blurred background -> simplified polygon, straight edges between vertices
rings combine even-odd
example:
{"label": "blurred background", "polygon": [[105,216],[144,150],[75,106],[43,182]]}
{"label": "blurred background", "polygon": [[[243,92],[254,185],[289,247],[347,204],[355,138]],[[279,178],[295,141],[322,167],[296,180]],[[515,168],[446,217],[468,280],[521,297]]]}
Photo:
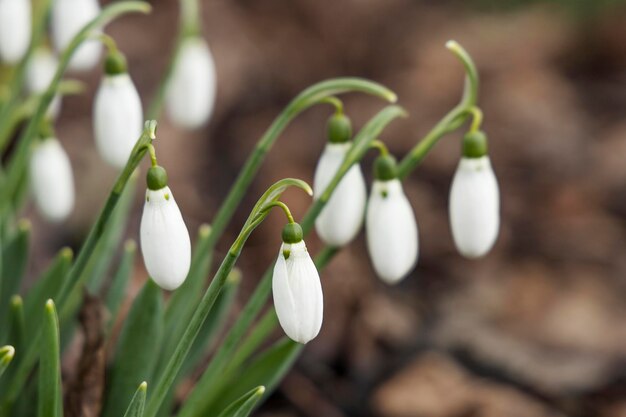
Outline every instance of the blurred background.
{"label": "blurred background", "polygon": [[[193,237],[202,222],[210,222],[254,143],[293,96],[313,82],[336,76],[360,76],[377,81],[395,90],[411,118],[393,123],[381,137],[400,158],[461,98],[463,69],[443,45],[450,38],[458,41],[474,56],[481,78],[479,104],[485,112],[484,128],[490,137],[491,155],[502,193],[502,230],[494,250],[482,260],[465,260],[454,250],[447,215],[448,191],[460,154],[460,133],[445,138],[404,184],[415,210],[420,231],[419,265],[409,277],[393,288],[380,283],[371,270],[362,235],[322,272],[326,317],[320,336],[310,343],[290,374],[256,415],[279,417],[419,416],[446,417],[477,416],[626,416],[626,9],[626,2],[614,0],[509,1],[311,0],[204,0],[202,28],[216,59],[219,86],[216,110],[208,127],[192,133],[174,128],[164,116],[159,120],[158,161],[168,169],[170,184]],[[101,73],[75,75],[88,84],[86,94],[65,98],[56,133],[68,150],[76,173],[77,207],[69,222],[56,226],[43,223],[30,207],[27,216],[34,221],[32,275],[39,271],[62,245],[79,248],[116,175],[96,154],[91,131],[92,101]],[[177,27],[177,1],[154,0],[151,16],[127,16],[106,29],[128,56],[131,74],[146,105],[153,95],[170,56]],[[325,141],[325,122],[333,109],[321,105],[301,115],[278,140],[220,246],[220,256],[226,251],[258,196],[274,181],[291,175],[312,182],[313,171]],[[236,307],[241,307],[278,250],[283,219],[276,212],[252,237],[239,263],[244,277]],[[384,105],[380,101],[360,95],[342,97],[357,130]],[[295,191],[285,198],[296,215],[302,215],[311,202]],[[143,192],[138,193],[127,236],[137,239]],[[147,276],[138,258],[135,292]],[[306,240],[313,254],[322,246],[315,235]],[[362,166],[371,179],[370,156]]]}

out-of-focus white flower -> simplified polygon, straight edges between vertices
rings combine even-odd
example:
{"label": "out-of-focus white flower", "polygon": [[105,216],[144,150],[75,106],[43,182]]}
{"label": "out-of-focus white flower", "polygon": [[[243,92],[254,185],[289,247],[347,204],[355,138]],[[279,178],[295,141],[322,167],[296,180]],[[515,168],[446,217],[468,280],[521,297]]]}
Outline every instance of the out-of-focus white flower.
{"label": "out-of-focus white flower", "polygon": [[449,213],[452,232],[455,244],[459,252],[464,256],[470,258],[476,258],[485,255],[493,246],[498,236],[500,217],[500,201],[498,184],[488,156],[475,158],[462,157],[460,161],[453,180],[450,192],[450,209]]}
{"label": "out-of-focus white flower", "polygon": [[[338,185],[315,222],[316,231],[322,240],[329,245],[339,247],[346,245],[356,236],[363,222],[366,200],[366,186],[360,166],[356,163],[348,171]],[[314,178],[314,193],[316,198],[320,197],[338,170],[352,143],[328,143],[317,165]]]}
{"label": "out-of-focus white flower", "polygon": [[31,35],[31,18],[32,10],[30,0],[0,0],[0,61],[12,64],[16,63],[22,59],[26,52],[30,43]]}
{"label": "out-of-focus white flower", "polygon": [[[26,87],[29,93],[34,94],[42,94],[46,91],[54,76],[58,67],[58,60],[49,48],[38,48],[35,52],[27,68],[26,75]],[[52,119],[56,119],[60,113],[62,100],[60,95],[56,94],[47,111],[47,116]]]}
{"label": "out-of-focus white flower", "polygon": [[64,149],[56,138],[47,138],[38,144],[33,151],[30,162],[30,181],[36,205],[42,215],[49,221],[58,222],[64,220],[71,212],[74,206],[75,194],[73,176],[70,161]]}
{"label": "out-of-focus white flower", "polygon": [[418,230],[413,210],[403,190],[401,182],[397,179],[389,180],[375,180],[371,192],[367,209],[366,220],[367,243],[369,254],[377,274],[385,283],[393,284],[399,281],[409,273],[416,263],[418,255]]}
{"label": "out-of-focus white flower", "polygon": [[171,78],[166,97],[166,108],[172,121],[184,128],[195,129],[205,124],[210,118],[214,105],[216,93],[216,73],[214,61],[207,43],[201,37],[189,37],[183,41],[175,68]]}
{"label": "out-of-focus white flower", "polygon": [[189,234],[181,213],[168,186],[164,186],[158,190],[147,188],[145,201],[140,228],[140,236],[141,248],[145,264],[148,272],[154,281],[162,288],[168,290],[173,290],[179,287],[184,281],[190,269],[191,257],[191,247]]}
{"label": "out-of-focus white flower", "polygon": [[[51,20],[52,32],[52,40],[56,50],[60,53],[68,46],[73,38],[82,28],[99,14],[100,10],[100,6],[97,0],[54,0],[52,4]],[[82,71],[88,70],[94,67],[97,63],[100,57],[102,47],[99,41],[94,39],[89,39],[82,43],[80,47],[75,51],[69,64],[69,68],[73,70]]]}
{"label": "out-of-focus white flower", "polygon": [[94,134],[98,150],[105,161],[117,168],[123,168],[126,164],[132,150],[142,131],[143,118],[142,105],[139,95],[128,73],[113,75],[106,75],[102,80],[95,99],[94,108]]}
{"label": "out-of-focus white flower", "polygon": [[306,343],[316,337],[320,330],[323,318],[323,296],[319,274],[308,252],[302,237],[302,228],[296,223],[288,223],[283,230],[283,243],[274,267],[272,287],[274,304],[279,321],[287,336],[299,343]]}
{"label": "out-of-focus white flower", "polygon": [[319,274],[308,252],[304,240],[294,243],[283,243],[274,268],[272,285],[274,305],[280,323],[287,336],[297,342],[304,344],[310,341],[317,336],[321,328],[323,317],[323,296]]}

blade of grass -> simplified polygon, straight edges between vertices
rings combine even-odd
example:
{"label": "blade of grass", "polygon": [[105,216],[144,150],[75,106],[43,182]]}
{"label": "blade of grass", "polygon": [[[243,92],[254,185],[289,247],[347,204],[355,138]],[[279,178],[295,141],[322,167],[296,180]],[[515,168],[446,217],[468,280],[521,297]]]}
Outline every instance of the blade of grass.
{"label": "blade of grass", "polygon": [[8,345],[0,347],[0,377],[1,377],[13,359],[15,354],[15,350],[13,346]]}
{"label": "blade of grass", "polygon": [[117,271],[108,290],[106,298],[106,305],[110,314],[110,318],[108,326],[109,330],[115,322],[121,305],[125,295],[128,283],[132,274],[136,251],[136,242],[131,239],[124,244],[124,252]]}
{"label": "blade of grass", "polygon": [[147,382],[142,382],[132,398],[132,399],[123,417],[142,417],[144,413],[147,391]]}
{"label": "blade of grass", "polygon": [[242,396],[235,401],[220,414],[219,417],[247,417],[252,411],[265,392],[265,387],[261,386],[258,386]]}
{"label": "blade of grass", "polygon": [[60,360],[59,331],[59,324],[55,306],[53,300],[47,300],[45,307],[42,343],[40,347],[39,383],[38,414],[39,417],[62,417]]}

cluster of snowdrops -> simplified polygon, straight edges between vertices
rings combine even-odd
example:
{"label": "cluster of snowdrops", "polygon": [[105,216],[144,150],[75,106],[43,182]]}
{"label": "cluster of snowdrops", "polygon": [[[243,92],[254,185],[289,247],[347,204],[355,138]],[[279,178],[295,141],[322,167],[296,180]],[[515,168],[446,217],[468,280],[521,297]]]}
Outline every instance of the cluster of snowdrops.
{"label": "cluster of snowdrops", "polygon": [[[242,198],[266,152],[290,120],[306,108],[319,103],[333,105],[334,111],[327,123],[326,144],[315,170],[313,188],[301,180],[287,179],[272,185],[257,203],[188,323],[177,324],[186,330],[175,352],[183,357],[171,359],[161,377],[157,394],[168,391],[221,290],[251,232],[276,208],[284,212],[287,222],[282,231],[282,244],[272,270],[271,283],[275,313],[287,337],[303,345],[318,336],[323,320],[323,296],[318,267],[308,252],[303,238],[313,226],[327,247],[325,263],[341,248],[351,243],[365,225],[368,254],[377,275],[387,284],[395,284],[410,274],[418,259],[418,227],[413,209],[404,192],[402,182],[441,137],[472,121],[460,145],[460,160],[450,188],[449,215],[454,242],[460,253],[471,259],[485,255],[496,241],[499,227],[499,188],[488,157],[487,136],[480,129],[482,114],[477,104],[478,77],[470,56],[454,41],[446,45],[460,60],[466,69],[466,87],[461,101],[399,162],[380,138],[385,125],[405,113],[398,105],[387,106],[354,136],[351,122],[337,94],[356,90],[395,102],[395,94],[381,85],[365,80],[349,78],[324,81],[303,91],[287,107],[261,139],[215,219],[213,233],[219,236]],[[130,2],[101,10],[97,0],[53,0],[50,9],[50,35],[47,41],[46,18],[34,16],[31,0],[0,0],[0,59],[4,65],[17,67],[15,78],[0,103],[0,127],[15,118],[4,117],[23,95],[34,99],[34,107],[20,122],[26,125],[8,162],[2,199],[18,200],[21,178],[28,178],[27,186],[41,215],[52,222],[62,222],[72,213],[75,197],[72,164],[54,130],[54,121],[62,111],[63,77],[65,71],[91,71],[103,60],[103,76],[93,104],[93,137],[103,160],[120,171],[111,195],[79,255],[89,257],[119,198],[145,154],[152,162],[146,176],[147,187],[140,229],[140,247],[149,277],[164,290],[177,291],[194,273],[194,257],[189,233],[168,181],[167,171],[158,164],[155,148],[156,121],[144,121],[144,111],[125,58],[114,40],[102,31],[105,22],[127,11],[147,11],[146,4]],[[209,123],[218,85],[212,54],[201,34],[197,1],[185,0],[181,2],[181,28],[171,66],[148,113],[149,119],[156,118],[163,103],[172,122],[184,129],[199,129]],[[286,204],[279,199],[283,191],[293,185],[313,195],[313,207],[299,225]],[[64,284],[49,298],[65,300],[73,287],[80,285],[80,256]],[[359,161],[369,150],[377,152],[369,194]],[[0,144],[9,142],[18,122],[0,131]],[[10,230],[10,211],[20,204],[5,204],[3,229]],[[7,365],[13,356],[12,348],[2,348]],[[160,402],[146,411],[152,417]],[[140,409],[132,403],[127,410]],[[53,309],[49,301],[46,312]]]}

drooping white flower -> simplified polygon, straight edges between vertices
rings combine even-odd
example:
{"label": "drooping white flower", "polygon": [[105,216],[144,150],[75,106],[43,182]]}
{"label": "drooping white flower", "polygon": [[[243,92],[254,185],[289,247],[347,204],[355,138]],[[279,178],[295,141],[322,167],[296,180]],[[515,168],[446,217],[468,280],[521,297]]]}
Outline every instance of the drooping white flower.
{"label": "drooping white flower", "polygon": [[274,305],[280,323],[287,336],[297,342],[304,344],[310,341],[317,336],[321,328],[323,317],[323,294],[319,274],[308,252],[305,243],[300,236],[300,240],[293,243],[283,242],[274,268],[272,285]]}
{"label": "drooping white flower", "polygon": [[[82,28],[99,14],[100,10],[100,6],[97,0],[54,0],[52,4],[51,18],[52,34],[52,40],[56,50],[60,53],[68,46],[73,38]],[[100,58],[101,50],[101,45],[99,41],[94,39],[89,39],[82,43],[80,47],[75,51],[69,64],[69,68],[73,70],[82,71],[88,70],[94,67]]]}
{"label": "drooping white flower", "polygon": [[376,273],[382,280],[390,284],[398,282],[408,274],[417,262],[418,252],[418,230],[413,210],[403,190],[402,184],[397,178],[387,180],[374,180],[368,204],[366,218],[366,225],[367,247]]}
{"label": "drooping white flower", "polygon": [[[32,59],[27,68],[26,73],[26,87],[29,93],[34,94],[42,94],[46,91],[54,76],[58,67],[58,60],[49,48],[40,48],[35,51]],[[60,95],[56,94],[47,111],[47,116],[52,119],[56,119],[60,112],[62,99]]]}
{"label": "drooping white flower", "polygon": [[[140,236],[141,248],[145,265],[149,274],[158,285],[167,290],[173,290],[179,287],[184,281],[189,271],[191,260],[191,247],[189,234],[181,213],[171,191],[167,185],[158,188],[149,182],[140,227]],[[161,184],[168,183],[166,179]]]}
{"label": "drooping white flower", "polygon": [[26,52],[30,43],[31,35],[31,19],[32,9],[30,0],[0,0],[0,61],[5,62],[10,64],[14,64],[21,60]]}
{"label": "drooping white flower", "polygon": [[187,129],[195,129],[205,124],[209,119],[213,110],[216,93],[216,73],[214,61],[210,50],[205,40],[199,37],[189,37],[183,41],[176,65],[169,85],[166,97],[166,107],[169,115],[173,122]]}
{"label": "drooping white flower", "polygon": [[[363,222],[366,200],[366,186],[360,166],[356,163],[348,171],[338,185],[315,222],[316,231],[322,240],[328,245],[340,247],[349,243],[357,234]],[[317,165],[314,178],[314,192],[315,198],[319,198],[337,172],[352,143],[327,143],[323,153]]]}
{"label": "drooping white flower", "polygon": [[75,193],[72,169],[69,158],[57,138],[47,138],[37,145],[33,151],[30,162],[30,179],[35,203],[41,214],[50,221],[57,222],[64,220],[71,212],[74,206]]}
{"label": "drooping white flower", "polygon": [[143,118],[142,105],[139,95],[128,73],[122,73],[115,75],[106,75],[102,80],[96,95],[94,106],[94,134],[97,147],[104,160],[116,168],[123,168],[126,164],[132,150],[142,131]]}
{"label": "drooping white flower", "polygon": [[451,228],[455,244],[459,252],[464,256],[470,258],[476,258],[485,255],[493,246],[498,236],[500,217],[500,201],[498,184],[488,156],[475,158],[463,157],[460,161],[453,180],[450,192],[450,209],[449,213]]}

